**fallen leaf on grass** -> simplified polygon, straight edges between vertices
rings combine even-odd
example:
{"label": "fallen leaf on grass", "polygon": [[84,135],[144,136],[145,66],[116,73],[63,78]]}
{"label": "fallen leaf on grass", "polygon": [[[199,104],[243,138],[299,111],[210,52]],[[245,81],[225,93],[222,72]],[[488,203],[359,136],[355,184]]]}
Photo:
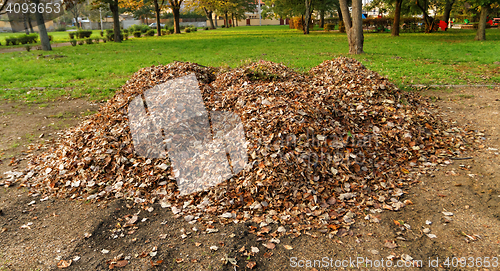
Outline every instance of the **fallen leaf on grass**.
{"label": "fallen leaf on grass", "polygon": [[294,248],[292,246],[288,245],[284,245],[284,248],[288,250],[292,250]]}

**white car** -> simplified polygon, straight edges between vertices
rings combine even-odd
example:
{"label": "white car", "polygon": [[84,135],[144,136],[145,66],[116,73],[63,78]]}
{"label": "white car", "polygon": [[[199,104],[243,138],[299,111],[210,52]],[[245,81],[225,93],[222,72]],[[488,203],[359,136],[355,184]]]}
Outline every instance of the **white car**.
{"label": "white car", "polygon": [[[148,26],[151,28],[156,28],[157,27],[157,23],[152,23]],[[160,27],[163,28],[165,27],[165,24],[160,23]]]}

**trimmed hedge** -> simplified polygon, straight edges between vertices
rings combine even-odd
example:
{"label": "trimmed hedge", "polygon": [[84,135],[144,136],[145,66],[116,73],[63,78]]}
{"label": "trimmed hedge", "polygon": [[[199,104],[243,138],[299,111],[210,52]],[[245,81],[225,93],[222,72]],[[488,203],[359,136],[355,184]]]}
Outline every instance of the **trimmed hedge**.
{"label": "trimmed hedge", "polygon": [[151,29],[149,30],[145,33],[147,37],[148,36],[154,36],[155,32],[155,30]]}
{"label": "trimmed hedge", "polygon": [[335,24],[326,24],[324,25],[324,29],[325,31],[334,30],[335,28]]}
{"label": "trimmed hedge", "polygon": [[80,39],[90,38],[91,34],[92,36],[92,31],[90,30],[79,30],[74,33],[76,33],[76,37]]}
{"label": "trimmed hedge", "polygon": [[[27,35],[25,34],[21,36],[15,37],[7,37],[6,40],[6,44],[7,46],[10,45],[27,44],[36,43],[38,39],[38,34],[32,33],[34,34],[29,34]],[[49,36],[49,39],[51,39],[51,36]]]}
{"label": "trimmed hedge", "polygon": [[132,26],[128,28],[128,31],[132,33],[137,32],[135,31],[140,31],[142,33],[148,33],[146,32],[153,29],[150,29],[148,25],[132,25]]}

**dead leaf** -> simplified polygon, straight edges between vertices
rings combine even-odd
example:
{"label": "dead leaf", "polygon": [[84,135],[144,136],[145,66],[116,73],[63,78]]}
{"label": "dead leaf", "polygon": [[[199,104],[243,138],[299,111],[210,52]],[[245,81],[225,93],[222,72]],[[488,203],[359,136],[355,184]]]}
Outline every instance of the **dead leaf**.
{"label": "dead leaf", "polygon": [[150,260],[150,264],[154,267],[158,266],[164,261],[162,260],[154,261]]}
{"label": "dead leaf", "polygon": [[251,269],[253,269],[257,264],[255,263],[257,262],[251,261],[247,263],[246,268]]}
{"label": "dead leaf", "polygon": [[272,250],[273,249],[275,248],[275,244],[271,242],[267,242],[269,243],[264,244],[265,247]]}
{"label": "dead leaf", "polygon": [[61,260],[57,263],[57,267],[60,269],[63,269],[68,267],[72,264],[72,260],[67,261],[63,260]]}
{"label": "dead leaf", "polygon": [[384,244],[384,246],[390,249],[393,249],[397,247],[397,244],[393,241],[386,240]]}
{"label": "dead leaf", "polygon": [[284,248],[288,250],[292,250],[294,248],[292,246],[288,245],[284,245]]}

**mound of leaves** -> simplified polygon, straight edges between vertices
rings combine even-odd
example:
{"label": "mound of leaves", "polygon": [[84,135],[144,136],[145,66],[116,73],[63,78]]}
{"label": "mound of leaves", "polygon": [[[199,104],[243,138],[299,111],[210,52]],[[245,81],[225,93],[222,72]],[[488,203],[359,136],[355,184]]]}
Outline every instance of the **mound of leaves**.
{"label": "mound of leaves", "polygon": [[[178,62],[141,69],[94,115],[85,120],[79,125],[66,131],[52,147],[34,158],[20,179],[30,190],[52,195],[94,201],[104,201],[114,198],[123,198],[145,205],[158,201],[166,208],[190,221],[231,223],[252,221],[259,224],[251,230],[259,235],[272,231],[295,233],[310,229],[342,235],[356,219],[366,219],[376,223],[375,214],[384,210],[398,210],[406,205],[402,199],[404,187],[416,181],[418,174],[463,153],[469,148],[464,141],[470,134],[462,129],[449,127],[426,101],[417,94],[400,91],[395,85],[355,60],[346,57],[322,62],[305,76],[283,65],[263,61],[240,68],[225,70]],[[236,112],[243,122],[249,158],[244,170],[215,187],[180,197],[169,159],[149,159],[135,154],[127,117],[127,105],[138,95],[156,85],[192,73],[196,75],[207,110],[222,110]]]}

